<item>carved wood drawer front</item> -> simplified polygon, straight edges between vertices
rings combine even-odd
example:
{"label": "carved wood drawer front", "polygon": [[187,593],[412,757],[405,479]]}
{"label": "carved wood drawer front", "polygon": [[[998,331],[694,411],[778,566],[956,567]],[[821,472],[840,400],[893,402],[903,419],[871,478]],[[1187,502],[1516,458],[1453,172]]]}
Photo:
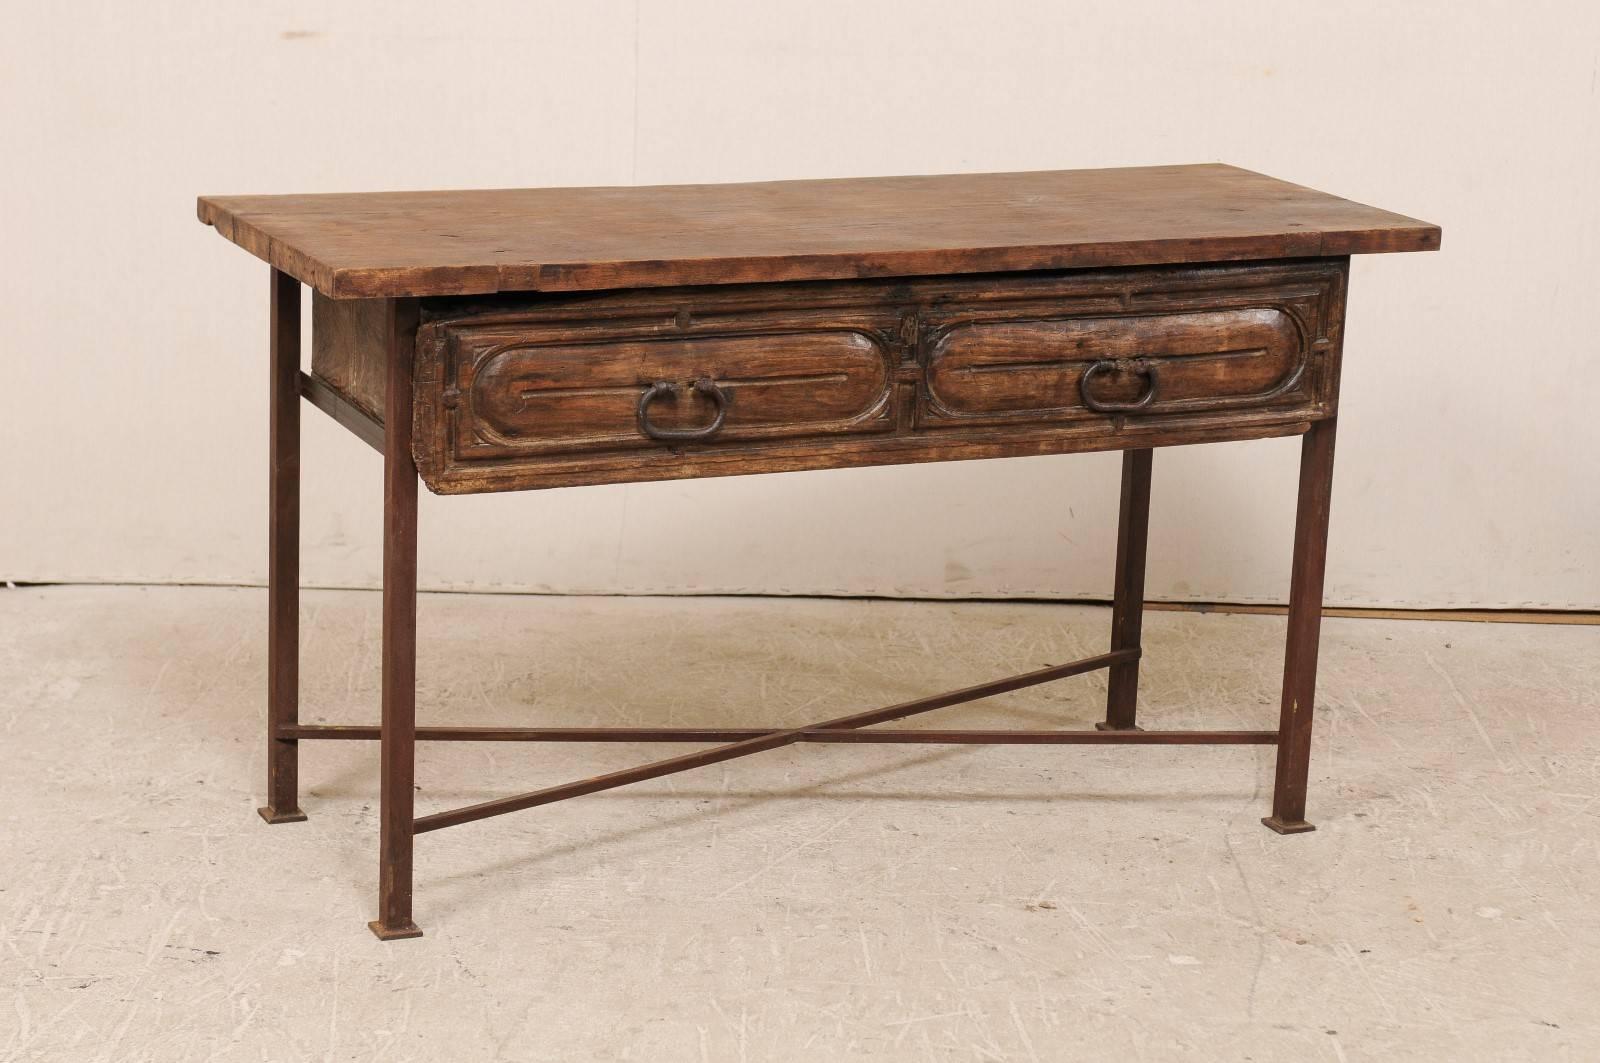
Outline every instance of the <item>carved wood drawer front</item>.
{"label": "carved wood drawer front", "polygon": [[526,295],[425,303],[417,338],[416,453],[421,476],[436,491],[463,492],[1102,449],[1289,434],[1333,412],[1347,259],[1231,265],[648,290],[577,295]]}
{"label": "carved wood drawer front", "polygon": [[875,333],[872,315],[778,315],[740,308],[723,315],[701,302],[699,315],[648,296],[631,306],[614,299],[566,298],[503,313],[469,314],[423,324],[418,336],[419,434],[446,434],[437,447],[419,437],[419,456],[425,479],[437,488],[441,463],[461,470],[506,468],[508,463],[569,460],[637,462],[628,455],[648,450],[669,455],[687,446],[716,450],[779,440],[835,437],[892,430],[893,361]]}
{"label": "carved wood drawer front", "polygon": [[673,336],[541,343],[536,336],[522,335],[508,341],[498,329],[457,326],[450,337],[466,349],[458,384],[462,445],[510,454],[651,448],[678,442],[731,443],[746,440],[883,428],[890,372],[882,351],[869,337],[848,329],[686,339]]}
{"label": "carved wood drawer front", "polygon": [[943,332],[930,353],[926,395],[930,425],[1017,420],[1089,418],[1112,414],[1145,417],[1186,412],[1244,408],[1284,401],[1303,401],[1310,350],[1300,328],[1286,310],[1268,307],[1135,316],[1094,316],[1068,319],[958,324]]}

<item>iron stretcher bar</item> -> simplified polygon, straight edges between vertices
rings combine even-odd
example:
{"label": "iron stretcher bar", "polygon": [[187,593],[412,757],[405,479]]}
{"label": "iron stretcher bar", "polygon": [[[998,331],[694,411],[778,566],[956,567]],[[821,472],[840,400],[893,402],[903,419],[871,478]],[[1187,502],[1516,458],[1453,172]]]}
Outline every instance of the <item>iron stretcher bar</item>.
{"label": "iron stretcher bar", "polygon": [[[744,728],[547,727],[456,726],[415,727],[414,736],[418,741],[650,742],[736,742],[773,735],[794,729],[768,727]],[[1126,655],[1122,650],[1105,656],[1116,659],[1104,664],[1091,664],[1101,657],[1074,662],[898,706],[909,713],[928,710],[918,707],[923,703],[962,694],[961,700],[942,703],[951,705],[1100,668],[1108,668]],[[273,737],[280,739],[337,740],[380,740],[382,728],[373,725],[294,724],[277,727]],[[818,726],[803,729],[809,733],[819,731]]]}
{"label": "iron stretcher bar", "polygon": [[793,729],[782,730],[600,776],[414,819],[412,833],[421,833],[643,781],[756,753],[803,741],[807,732],[855,729],[1101,669],[1139,657],[1139,649],[1125,649],[973,686]]}
{"label": "iron stretcher bar", "polygon": [[385,431],[383,423],[358,407],[331,385],[312,375],[300,372],[297,379],[299,395],[312,405],[320,409],[363,441],[381,453],[385,450]]}
{"label": "iron stretcher bar", "polygon": [[[1279,732],[1272,730],[1132,730],[1126,731],[901,729],[888,731],[805,728],[797,741],[815,743],[1010,744],[1276,744]],[[415,730],[418,741],[706,743],[743,741],[779,733],[779,728],[702,729],[686,728],[604,728],[428,727]],[[281,739],[378,740],[381,736],[379,727],[354,725],[298,725],[277,729],[274,736]]]}

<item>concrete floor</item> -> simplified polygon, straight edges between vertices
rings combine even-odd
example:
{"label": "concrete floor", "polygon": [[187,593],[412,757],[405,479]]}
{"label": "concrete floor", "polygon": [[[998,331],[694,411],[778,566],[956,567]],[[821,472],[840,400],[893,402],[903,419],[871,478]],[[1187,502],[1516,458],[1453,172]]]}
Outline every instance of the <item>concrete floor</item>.
{"label": "concrete floor", "polygon": [[[367,743],[303,744],[304,823],[269,827],[256,818],[262,768],[264,592],[244,589],[39,588],[0,590],[0,942],[11,1001],[0,1004],[0,1060],[495,1060],[1596,1060],[1600,1049],[1600,629],[1333,619],[1324,625],[1322,702],[1312,767],[1311,834],[1281,839],[1260,826],[1272,774],[1270,747],[1178,748],[801,746],[419,838],[417,915],[426,937],[382,945],[368,933],[376,879],[376,750]],[[1099,651],[1110,613],[1091,607],[738,599],[571,599],[425,595],[419,705],[425,721],[599,724],[799,723]],[[1283,621],[1272,617],[1154,613],[1147,617],[1144,713],[1162,726],[1273,726]],[[303,716],[350,723],[377,718],[378,597],[371,593],[313,592],[304,596]],[[649,760],[663,746],[426,746],[419,763],[419,813]],[[1096,719],[1104,688],[1098,674],[925,716],[915,726],[1078,726]]]}

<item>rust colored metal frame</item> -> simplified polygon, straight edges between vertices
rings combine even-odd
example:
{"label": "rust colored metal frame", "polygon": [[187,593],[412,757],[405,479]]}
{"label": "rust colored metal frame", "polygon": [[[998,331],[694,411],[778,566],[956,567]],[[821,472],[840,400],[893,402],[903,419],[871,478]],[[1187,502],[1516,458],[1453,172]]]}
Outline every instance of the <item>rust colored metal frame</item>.
{"label": "rust colored metal frame", "polygon": [[368,925],[383,940],[421,936],[412,918],[414,813],[416,620],[418,477],[412,453],[413,355],[418,312],[414,301],[390,301],[383,332],[389,360],[385,411],[382,661],[379,900],[379,918]]}
{"label": "rust colored metal frame", "polygon": [[[1118,539],[1115,564],[1111,649],[1136,648],[1141,645],[1150,494],[1153,452],[1149,448],[1124,451],[1123,457]],[[1139,662],[1137,657],[1111,667],[1108,682],[1106,720],[1096,725],[1102,731],[1137,731],[1136,708]]]}
{"label": "rust colored metal frame", "polygon": [[[1007,729],[1003,730],[960,729],[944,730],[899,729],[891,731],[804,728],[797,742],[888,744],[1116,744],[1159,745],[1214,744],[1276,744],[1279,732],[1270,730],[1207,731],[1201,730],[1159,731],[1136,729],[1125,736],[1107,735],[1104,731]],[[417,741],[688,743],[736,742],[778,733],[775,728],[729,728],[719,729],[596,727],[542,728],[500,727],[417,727],[414,734]],[[280,736],[295,739],[350,740],[378,740],[382,736],[380,727],[356,725],[296,725],[277,732]]]}
{"label": "rust colored metal frame", "polygon": [[[863,728],[1137,660],[1141,650],[1128,648],[1085,659],[801,727],[776,729],[601,728],[425,728],[412,731],[414,740],[475,741],[723,742],[728,744],[620,771],[415,819],[412,830],[418,834],[639,782],[801,742],[931,744],[1275,744],[1277,731],[1223,731],[869,730]],[[294,725],[278,733],[297,739],[384,739],[382,728],[331,725]]]}
{"label": "rust colored metal frame", "polygon": [[357,437],[380,453],[385,453],[385,436],[383,424],[358,407],[327,383],[314,376],[301,372],[297,370],[299,394],[311,404],[322,410]]}
{"label": "rust colored metal frame", "polygon": [[298,616],[300,456],[300,419],[298,379],[301,350],[301,284],[288,274],[273,270],[270,277],[269,318],[270,408],[268,648],[268,700],[267,804],[257,810],[268,823],[298,822],[307,818],[298,806],[298,748],[296,740],[283,732],[298,722]]}
{"label": "rust colored metal frame", "polygon": [[1316,422],[1303,438],[1289,604],[1277,758],[1272,814],[1261,821],[1281,835],[1312,831],[1315,827],[1304,819],[1319,644],[1336,427],[1335,418]]}
{"label": "rust colored metal frame", "polygon": [[[420,936],[412,915],[413,845],[419,834],[681,772],[801,742],[832,743],[1089,745],[1277,745],[1277,765],[1272,814],[1262,822],[1281,834],[1315,829],[1304,819],[1335,430],[1333,419],[1313,423],[1303,442],[1281,715],[1278,730],[1143,730],[1136,719],[1152,457],[1150,448],[1124,451],[1110,651],[1105,654],[821,722],[792,728],[416,727],[415,682],[418,476],[412,453],[413,356],[418,316],[414,300],[389,300],[385,328],[389,373],[382,425],[323,382],[300,371],[300,284],[274,269],[271,290],[271,434],[268,679],[268,803],[259,813],[272,824],[306,819],[298,804],[298,743],[302,740],[378,740],[381,766],[379,917],[368,925],[381,940]],[[298,718],[299,397],[308,400],[385,455],[382,717],[380,726],[301,724]],[[718,743],[709,748],[602,775],[416,818],[413,809],[416,741]],[[879,724],[1101,669],[1109,670],[1105,720],[1093,730],[868,729]]]}

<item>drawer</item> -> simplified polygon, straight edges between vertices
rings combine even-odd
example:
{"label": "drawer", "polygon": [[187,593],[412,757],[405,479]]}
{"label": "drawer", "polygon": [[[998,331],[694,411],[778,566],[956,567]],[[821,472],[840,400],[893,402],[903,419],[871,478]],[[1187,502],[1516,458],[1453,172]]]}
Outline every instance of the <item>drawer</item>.
{"label": "drawer", "polygon": [[1018,422],[1043,423],[1090,419],[1111,415],[1145,418],[1305,402],[1312,381],[1308,376],[1314,345],[1290,309],[1278,305],[1166,313],[964,321],[939,328],[930,346],[920,422],[931,427]]}
{"label": "drawer", "polygon": [[424,300],[416,338],[414,450],[422,477],[433,490],[451,493],[1124,448],[1292,434],[1334,411],[1347,258],[1282,262],[824,283],[744,285],[566,295],[513,294],[468,300]]}
{"label": "drawer", "polygon": [[537,325],[484,325],[460,321],[439,326],[422,343],[448,345],[455,370],[450,391],[458,411],[456,446],[481,457],[618,451],[697,442],[725,446],[751,441],[882,430],[892,426],[887,417],[891,370],[884,351],[869,335],[849,329],[685,337],[669,335],[549,339]]}

